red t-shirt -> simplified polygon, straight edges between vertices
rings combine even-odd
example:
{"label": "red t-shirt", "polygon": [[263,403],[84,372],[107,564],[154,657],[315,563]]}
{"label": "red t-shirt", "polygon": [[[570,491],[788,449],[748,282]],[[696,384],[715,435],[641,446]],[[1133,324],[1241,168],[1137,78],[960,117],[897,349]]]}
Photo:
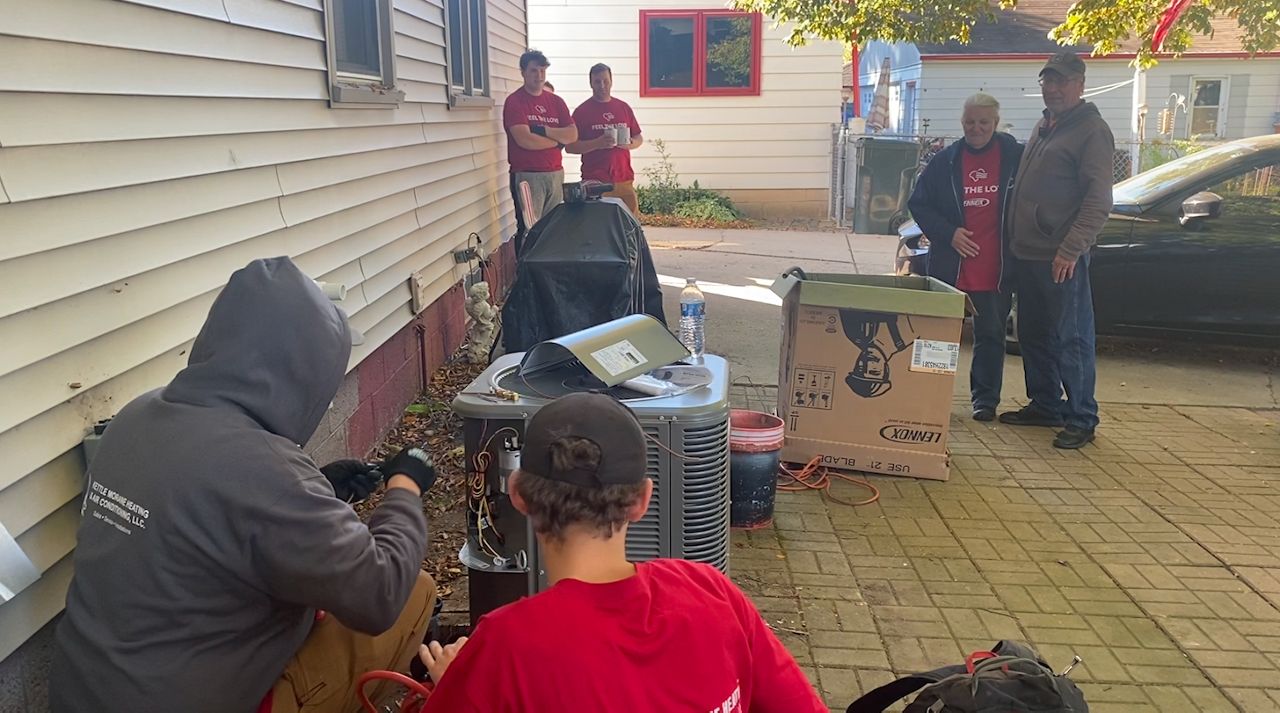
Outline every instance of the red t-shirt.
{"label": "red t-shirt", "polygon": [[[600,137],[606,129],[613,130],[619,126],[628,126],[633,139],[642,131],[630,106],[622,100],[612,97],[608,102],[599,102],[589,98],[573,111],[573,120],[579,131],[579,140],[591,140]],[[582,178],[607,182],[623,182],[635,179],[628,149],[616,148],[597,150],[582,154]]]}
{"label": "red t-shirt", "polygon": [[637,564],[637,575],[614,583],[590,584],[577,580],[563,580],[545,592],[498,609],[483,618],[430,697],[423,713],[561,713],[595,711],[626,711],[630,713],[829,713],[802,671],[740,589],[712,567],[680,560],[656,560]]}
{"label": "red t-shirt", "polygon": [[542,125],[551,128],[565,128],[573,121],[565,101],[555,94],[545,90],[537,96],[531,95],[522,87],[509,95],[505,101],[503,113],[503,127],[507,131],[508,147],[508,160],[511,172],[552,172],[562,169],[562,149],[558,147],[535,150],[521,148],[511,135],[510,127],[520,124],[531,126]]}
{"label": "red t-shirt", "polygon": [[1000,143],[993,139],[982,150],[974,151],[966,143],[962,150],[962,180],[964,220],[965,227],[973,233],[972,239],[979,245],[979,256],[962,259],[956,287],[967,292],[990,292],[998,289],[1001,266],[1001,220],[999,200],[1001,158]]}

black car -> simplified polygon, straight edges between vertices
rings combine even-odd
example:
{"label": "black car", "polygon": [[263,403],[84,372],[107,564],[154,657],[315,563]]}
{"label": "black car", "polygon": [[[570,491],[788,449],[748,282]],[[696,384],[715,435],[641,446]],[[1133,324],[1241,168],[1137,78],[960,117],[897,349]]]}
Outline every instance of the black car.
{"label": "black car", "polygon": [[[1174,160],[1114,185],[1113,211],[1092,251],[1091,276],[1098,333],[1112,334],[1193,335],[1214,340],[1280,345],[1280,134],[1226,142]],[[896,267],[898,274],[928,275],[928,243],[913,220],[901,227]],[[1010,340],[1016,340],[1016,317],[1011,321]]]}

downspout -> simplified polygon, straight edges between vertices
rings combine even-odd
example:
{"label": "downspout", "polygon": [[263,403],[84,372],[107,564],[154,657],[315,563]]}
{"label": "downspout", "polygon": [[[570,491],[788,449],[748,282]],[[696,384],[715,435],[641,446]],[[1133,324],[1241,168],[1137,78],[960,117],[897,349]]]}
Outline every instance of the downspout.
{"label": "downspout", "polygon": [[1130,176],[1135,175],[1143,170],[1140,164],[1141,156],[1141,147],[1145,139],[1145,123],[1148,112],[1147,97],[1147,74],[1142,68],[1135,69],[1132,94],[1130,162]]}

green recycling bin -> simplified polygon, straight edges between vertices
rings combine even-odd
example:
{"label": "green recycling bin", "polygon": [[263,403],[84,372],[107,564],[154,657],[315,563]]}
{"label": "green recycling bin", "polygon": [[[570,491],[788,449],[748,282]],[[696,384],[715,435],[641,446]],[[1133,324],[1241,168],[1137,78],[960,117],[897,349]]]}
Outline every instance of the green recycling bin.
{"label": "green recycling bin", "polygon": [[847,204],[852,206],[854,233],[894,235],[907,217],[907,204],[919,162],[920,144],[911,140],[865,136],[854,140],[854,149],[849,155]]}

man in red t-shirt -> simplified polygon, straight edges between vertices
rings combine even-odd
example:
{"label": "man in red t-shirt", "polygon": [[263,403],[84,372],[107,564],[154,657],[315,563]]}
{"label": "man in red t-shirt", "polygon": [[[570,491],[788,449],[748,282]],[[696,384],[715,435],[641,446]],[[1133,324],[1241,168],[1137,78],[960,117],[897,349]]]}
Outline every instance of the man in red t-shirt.
{"label": "man in red t-shirt", "polygon": [[536,534],[550,589],[488,613],[479,621],[471,638],[442,648],[436,641],[423,648],[420,656],[437,685],[423,713],[556,713],[624,710],[630,713],[828,713],[811,684],[744,594],[720,572],[710,566],[682,560],[654,560],[633,564],[626,559],[625,540],[629,523],[640,521],[648,508],[654,485],[646,475],[646,437],[632,412],[608,395],[577,393],[542,406],[527,426],[520,468],[508,482],[512,504],[529,517]]}
{"label": "man in red t-shirt", "polygon": [[[644,144],[640,126],[630,106],[625,102],[611,96],[612,80],[611,67],[599,62],[589,70],[589,80],[593,94],[573,111],[573,120],[579,131],[579,140],[567,146],[568,152],[582,155],[582,179],[614,184],[613,190],[603,195],[620,198],[628,207],[634,216],[639,217],[638,199],[634,187],[634,173],[630,160],[630,152]],[[620,133],[622,138],[630,138],[629,142],[619,143]]]}
{"label": "man in red t-shirt", "polygon": [[520,56],[520,67],[524,83],[522,87],[509,95],[504,103],[503,122],[508,140],[508,160],[510,168],[510,186],[517,210],[518,238],[522,239],[524,231],[563,200],[563,186],[562,147],[578,140],[578,133],[565,101],[550,91],[545,90],[546,71],[550,63],[542,52],[531,49]]}
{"label": "man in red t-shirt", "polygon": [[931,159],[917,181],[909,203],[910,213],[929,240],[928,274],[967,292],[977,311],[973,319],[974,348],[970,372],[972,413],[976,421],[993,422],[1001,396],[1006,323],[1011,307],[1011,292],[1003,279],[1007,241],[1003,228],[1004,204],[1022,153],[1022,147],[1011,135],[997,131],[1000,107],[995,97],[979,92],[966,100],[961,119],[964,137]]}

